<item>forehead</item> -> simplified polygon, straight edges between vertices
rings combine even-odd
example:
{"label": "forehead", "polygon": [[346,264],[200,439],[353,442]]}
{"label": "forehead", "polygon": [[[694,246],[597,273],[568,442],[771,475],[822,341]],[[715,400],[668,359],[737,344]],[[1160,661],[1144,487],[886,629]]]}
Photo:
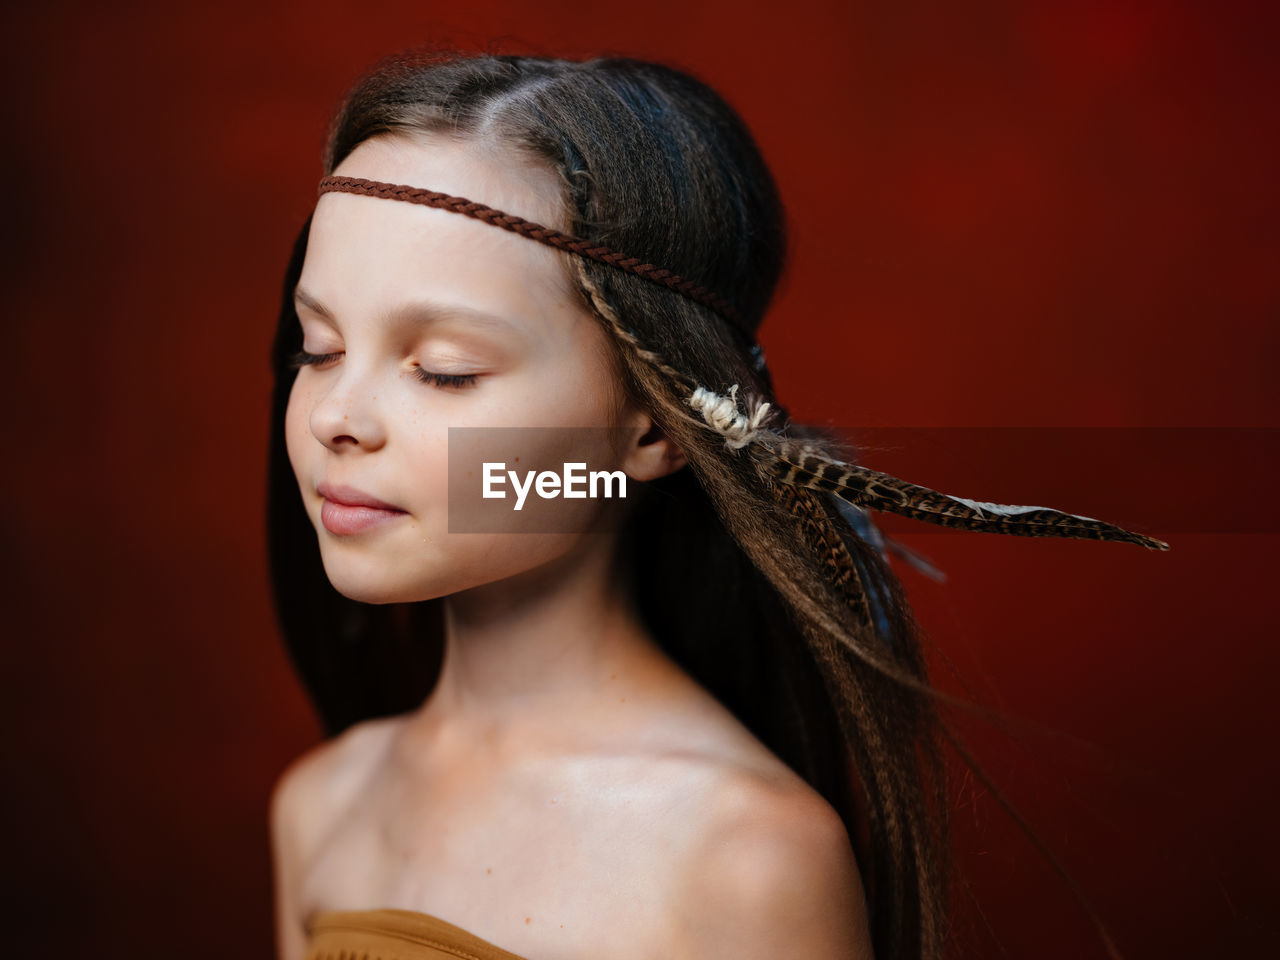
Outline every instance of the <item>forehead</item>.
{"label": "forehead", "polygon": [[[537,313],[578,303],[562,253],[534,241],[456,213],[396,200],[333,192],[318,197],[300,283],[319,297],[399,298],[448,297],[499,313]],[[511,150],[439,136],[380,136],[361,143],[335,170],[335,174],[425,188],[469,199],[548,226],[563,228],[564,213],[561,186],[553,171],[530,162]]]}
{"label": "forehead", "polygon": [[334,175],[362,177],[412,185],[464,197],[543,224],[563,229],[563,201],[561,184],[556,174],[545,165],[533,161],[525,154],[491,139],[472,139],[420,132],[379,135],[362,142],[334,169]]}

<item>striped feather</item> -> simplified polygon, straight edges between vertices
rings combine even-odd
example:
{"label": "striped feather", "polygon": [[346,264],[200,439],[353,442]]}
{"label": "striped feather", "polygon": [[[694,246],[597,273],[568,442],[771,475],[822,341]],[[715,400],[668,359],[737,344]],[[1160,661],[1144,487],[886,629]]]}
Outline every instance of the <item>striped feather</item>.
{"label": "striped feather", "polygon": [[1150,549],[1168,550],[1170,545],[1160,540],[1126,530],[1107,522],[1046,507],[990,503],[952,496],[863,467],[826,457],[807,445],[783,440],[775,444],[758,444],[754,447],[766,470],[786,484],[825,491],[860,507],[895,513],[942,526],[1031,537],[1058,537],[1134,543]]}
{"label": "striped feather", "polygon": [[856,562],[818,501],[816,493],[801,486],[783,485],[776,489],[781,502],[796,519],[802,535],[821,561],[826,576],[847,599],[859,625],[870,628],[874,624],[866,587],[861,579]]}

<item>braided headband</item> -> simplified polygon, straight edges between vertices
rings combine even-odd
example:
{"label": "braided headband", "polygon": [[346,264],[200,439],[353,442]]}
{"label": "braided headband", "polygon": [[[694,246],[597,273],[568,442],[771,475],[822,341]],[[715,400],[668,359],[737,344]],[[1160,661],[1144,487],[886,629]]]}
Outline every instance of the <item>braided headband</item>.
{"label": "braided headband", "polygon": [[320,181],[318,193],[344,192],[413,203],[464,215],[564,251],[588,258],[661,285],[707,307],[724,320],[750,353],[758,369],[762,364],[762,351],[734,305],[708,289],[667,270],[609,248],[464,198],[416,187],[345,176],[327,176]]}
{"label": "braided headband", "polygon": [[[834,459],[818,448],[799,442],[767,424],[776,411],[758,398],[748,401],[745,414],[738,409],[736,383],[724,396],[695,383],[686,402],[701,414],[706,425],[724,438],[728,450],[747,449],[763,473],[792,492],[791,499],[802,489],[826,492],[858,508],[892,512],[942,526],[1034,537],[1059,537],[1129,542],[1157,550],[1169,550],[1168,543],[1102,521],[1045,507],[990,503],[952,496],[856,464]],[[763,354],[733,305],[705,288],[661,268],[602,246],[460,197],[414,187],[351,177],[329,176],[320,181],[319,193],[342,192],[409,202],[461,214],[555,248],[608,265],[669,288],[715,311],[748,346],[758,368],[763,368]],[[688,376],[659,362],[664,371],[680,383],[692,382]],[[639,347],[632,330],[626,335]],[[608,311],[608,306],[597,303],[597,309]]]}

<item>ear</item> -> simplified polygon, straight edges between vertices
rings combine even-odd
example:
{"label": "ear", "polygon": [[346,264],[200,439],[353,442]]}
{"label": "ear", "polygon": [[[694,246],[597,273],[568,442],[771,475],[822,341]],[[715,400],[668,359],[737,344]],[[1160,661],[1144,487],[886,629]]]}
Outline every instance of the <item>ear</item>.
{"label": "ear", "polygon": [[640,481],[650,481],[674,472],[686,465],[687,459],[682,449],[666,435],[645,411],[629,406],[623,422],[627,444],[623,451],[620,467],[630,478]]}

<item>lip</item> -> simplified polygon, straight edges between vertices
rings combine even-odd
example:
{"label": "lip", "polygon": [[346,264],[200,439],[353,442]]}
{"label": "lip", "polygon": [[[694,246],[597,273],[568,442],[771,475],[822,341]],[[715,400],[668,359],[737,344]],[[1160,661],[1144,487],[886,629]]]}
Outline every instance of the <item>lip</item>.
{"label": "lip", "polygon": [[362,506],[391,511],[400,512],[405,512],[394,505],[381,500],[353,487],[341,485],[335,485],[322,482],[317,487],[317,492],[325,499],[346,506]]}
{"label": "lip", "polygon": [[326,529],[335,534],[347,535],[361,532],[408,515],[406,511],[352,487],[322,483],[317,486],[317,491],[324,499],[321,510],[321,519]]}

